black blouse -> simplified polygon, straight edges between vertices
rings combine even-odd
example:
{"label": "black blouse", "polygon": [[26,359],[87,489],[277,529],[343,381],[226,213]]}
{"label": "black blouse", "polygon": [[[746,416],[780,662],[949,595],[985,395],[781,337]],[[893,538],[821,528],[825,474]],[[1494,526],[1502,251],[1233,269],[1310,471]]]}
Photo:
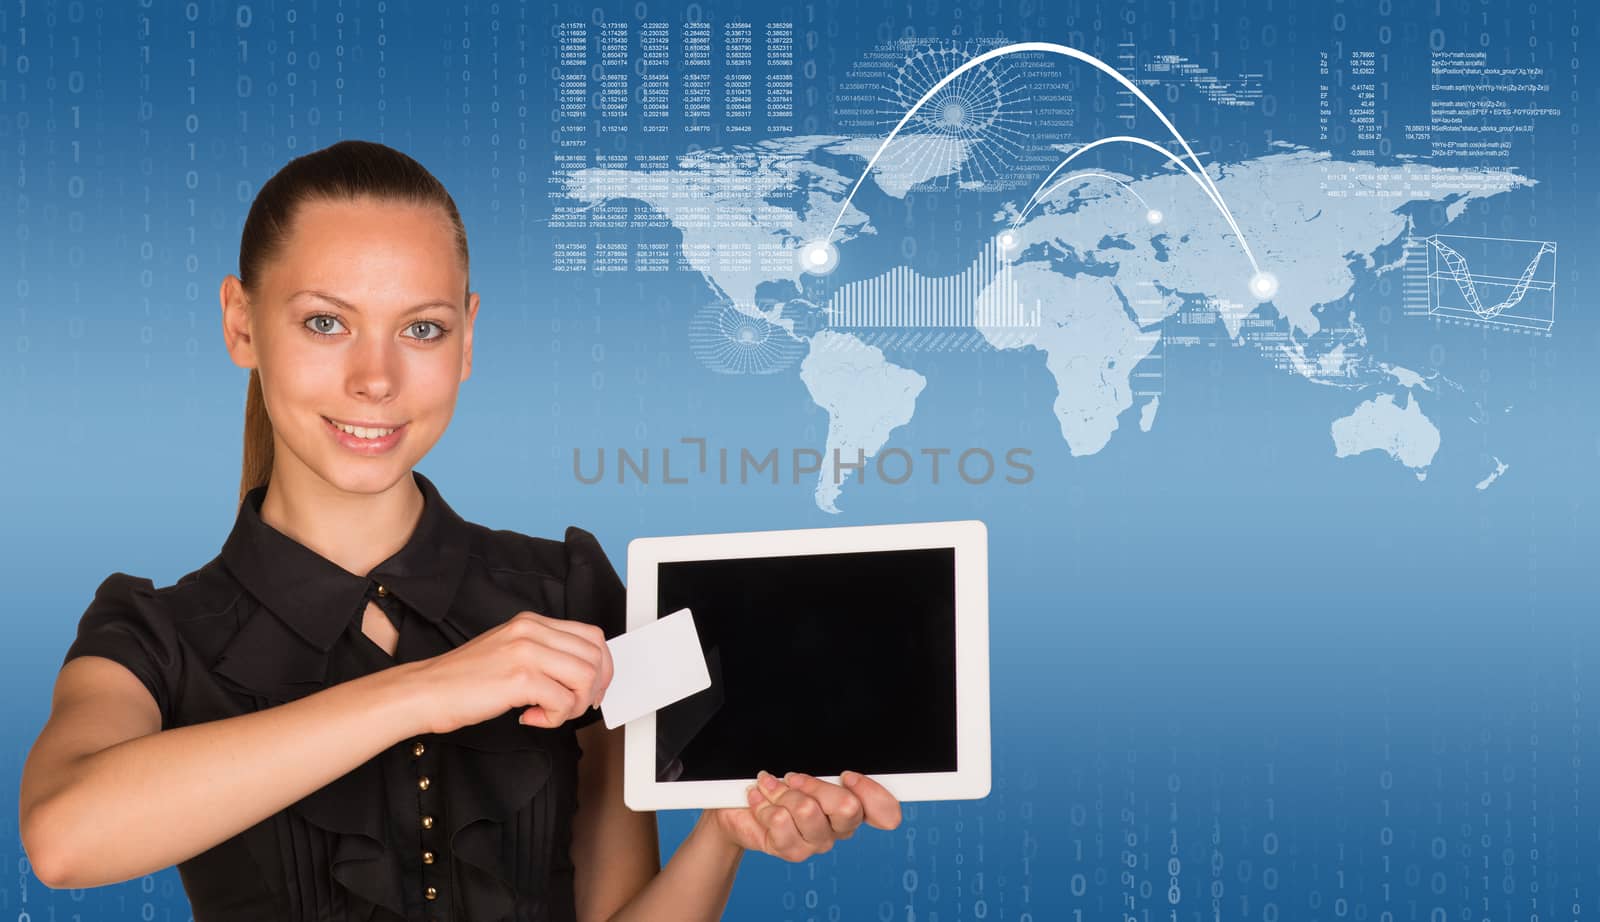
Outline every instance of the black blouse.
{"label": "black blouse", "polygon": [[[249,491],[219,555],[167,588],[117,571],[100,584],[64,660],[91,654],[119,661],[143,682],[159,706],[164,730],[264,709],[393,665],[438,656],[523,610],[598,624],[609,640],[625,629],[625,588],[592,533],[571,525],[560,542],[465,522],[445,503],[430,480],[412,471],[426,504],[406,545],[364,577],[351,573],[268,525],[259,517],[266,486]],[[601,717],[595,708],[553,730],[521,725],[519,707],[479,724],[400,740],[359,767],[260,823],[177,865],[195,920],[437,920],[574,922],[573,869],[569,856],[580,750],[575,731]],[[400,626],[393,658],[361,631],[369,598]],[[315,758],[316,754],[288,752],[284,759]]]}

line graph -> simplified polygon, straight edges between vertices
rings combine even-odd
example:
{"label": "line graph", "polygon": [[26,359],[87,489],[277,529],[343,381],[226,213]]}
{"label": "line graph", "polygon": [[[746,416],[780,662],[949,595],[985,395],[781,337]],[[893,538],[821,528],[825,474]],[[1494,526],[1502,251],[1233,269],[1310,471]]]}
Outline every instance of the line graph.
{"label": "line graph", "polygon": [[1429,315],[1547,332],[1553,327],[1557,245],[1552,241],[1436,234],[1423,239],[1428,248]]}

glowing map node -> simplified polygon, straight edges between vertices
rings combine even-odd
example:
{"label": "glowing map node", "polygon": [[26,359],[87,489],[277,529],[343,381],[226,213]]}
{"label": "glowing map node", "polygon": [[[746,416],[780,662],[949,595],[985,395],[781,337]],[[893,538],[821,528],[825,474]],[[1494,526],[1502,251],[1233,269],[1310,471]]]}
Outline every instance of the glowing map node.
{"label": "glowing map node", "polygon": [[803,245],[798,252],[799,267],[802,272],[814,275],[825,275],[837,268],[839,256],[837,248],[827,241],[815,241]]}

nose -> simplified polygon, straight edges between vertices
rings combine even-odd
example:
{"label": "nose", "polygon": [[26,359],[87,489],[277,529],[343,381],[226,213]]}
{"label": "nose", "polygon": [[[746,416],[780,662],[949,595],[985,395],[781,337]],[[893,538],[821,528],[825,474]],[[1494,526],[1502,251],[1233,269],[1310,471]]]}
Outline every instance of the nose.
{"label": "nose", "polygon": [[387,400],[397,389],[401,370],[400,344],[377,337],[360,337],[350,350],[346,353],[348,362],[348,385],[351,395],[369,400]]}

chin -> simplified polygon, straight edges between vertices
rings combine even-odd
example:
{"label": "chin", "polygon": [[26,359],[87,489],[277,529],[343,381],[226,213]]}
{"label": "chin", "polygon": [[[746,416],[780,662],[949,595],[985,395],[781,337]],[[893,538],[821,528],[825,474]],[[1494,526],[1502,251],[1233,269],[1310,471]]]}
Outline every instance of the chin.
{"label": "chin", "polygon": [[317,467],[317,473],[329,484],[345,492],[372,495],[384,492],[410,474],[414,462],[412,458],[396,456],[387,458],[335,458]]}
{"label": "chin", "polygon": [[317,473],[330,486],[349,493],[360,493],[370,496],[391,488],[411,471],[411,465],[385,458],[384,461],[368,461],[364,464],[350,461],[338,461],[319,468]]}

